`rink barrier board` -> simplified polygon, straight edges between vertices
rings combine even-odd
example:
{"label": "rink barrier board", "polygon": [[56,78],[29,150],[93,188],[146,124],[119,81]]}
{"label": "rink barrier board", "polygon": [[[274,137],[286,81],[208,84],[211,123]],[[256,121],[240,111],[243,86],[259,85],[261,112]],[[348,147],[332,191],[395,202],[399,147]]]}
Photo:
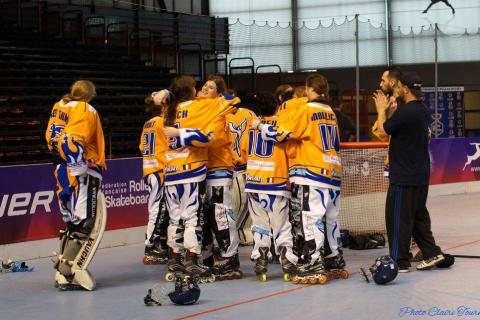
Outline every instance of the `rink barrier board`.
{"label": "rink barrier board", "polygon": [[[55,181],[53,173],[54,169],[51,164],[0,167],[0,245],[29,241],[56,238],[63,225],[55,192]],[[142,163],[141,158],[107,160],[108,171],[103,175],[102,189],[106,198],[108,214],[108,220],[106,230],[115,230],[145,226],[148,218],[147,207],[148,194],[147,187],[142,178]],[[432,189],[436,189],[436,185],[448,184],[452,184],[453,189],[467,192],[478,190],[475,184],[472,188],[466,183],[464,188],[461,183],[480,181],[480,137],[474,138],[434,139],[430,142],[430,152],[432,163],[431,183]],[[438,186],[441,194],[449,193],[446,187]]]}

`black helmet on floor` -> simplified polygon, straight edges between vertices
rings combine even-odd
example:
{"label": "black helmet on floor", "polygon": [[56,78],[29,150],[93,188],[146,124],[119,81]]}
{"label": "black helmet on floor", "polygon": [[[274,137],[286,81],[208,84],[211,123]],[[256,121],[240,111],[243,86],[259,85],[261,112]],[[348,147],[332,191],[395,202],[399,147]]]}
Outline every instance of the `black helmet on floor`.
{"label": "black helmet on floor", "polygon": [[189,305],[193,304],[197,302],[200,296],[200,289],[195,278],[195,277],[186,276],[182,277],[176,277],[175,290],[169,293],[168,295],[171,301],[176,304],[183,305]]}
{"label": "black helmet on floor", "polygon": [[381,285],[386,284],[394,280],[398,274],[398,265],[389,255],[385,255],[377,258],[374,264],[369,268],[373,281],[377,284]]}

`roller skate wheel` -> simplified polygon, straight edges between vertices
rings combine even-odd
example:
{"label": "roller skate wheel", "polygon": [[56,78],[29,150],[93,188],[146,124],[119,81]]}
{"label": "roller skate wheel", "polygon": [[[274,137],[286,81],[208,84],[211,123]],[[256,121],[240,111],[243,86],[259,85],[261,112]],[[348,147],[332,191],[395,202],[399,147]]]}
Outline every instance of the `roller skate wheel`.
{"label": "roller skate wheel", "polygon": [[328,280],[327,276],[323,275],[320,275],[318,278],[318,283],[321,284],[325,284]]}
{"label": "roller skate wheel", "polygon": [[341,272],[341,277],[344,279],[348,279],[349,277],[349,275],[348,271],[344,270]]}
{"label": "roller skate wheel", "polygon": [[286,282],[288,282],[292,280],[292,279],[290,275],[291,274],[285,273],[283,276],[283,280]]}
{"label": "roller skate wheel", "polygon": [[297,276],[294,276],[292,279],[292,283],[295,284],[299,284],[300,280]]}
{"label": "roller skate wheel", "polygon": [[309,284],[316,284],[317,282],[317,278],[313,277],[315,278],[310,278],[308,281]]}
{"label": "roller skate wheel", "polygon": [[[312,279],[309,280],[308,278],[304,278],[300,280],[300,283],[303,284],[307,284],[311,283]],[[315,281],[315,282],[312,283],[315,284],[316,282],[315,279],[312,280]]]}
{"label": "roller skate wheel", "polygon": [[165,278],[166,281],[169,282],[174,282],[175,280],[175,275],[172,273],[166,273]]}
{"label": "roller skate wheel", "polygon": [[265,273],[264,273],[257,275],[259,281],[264,282],[268,281],[267,280],[267,277]]}

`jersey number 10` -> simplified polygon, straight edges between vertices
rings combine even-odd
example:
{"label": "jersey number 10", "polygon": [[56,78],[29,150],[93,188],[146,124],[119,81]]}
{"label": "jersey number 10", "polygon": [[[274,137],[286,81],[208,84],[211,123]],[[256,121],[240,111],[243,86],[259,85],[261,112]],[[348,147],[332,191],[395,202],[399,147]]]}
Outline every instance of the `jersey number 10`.
{"label": "jersey number 10", "polygon": [[249,130],[249,142],[248,155],[250,156],[254,154],[259,157],[264,158],[268,158],[272,156],[274,148],[274,141],[265,141],[262,137],[261,132],[256,132],[253,130]]}

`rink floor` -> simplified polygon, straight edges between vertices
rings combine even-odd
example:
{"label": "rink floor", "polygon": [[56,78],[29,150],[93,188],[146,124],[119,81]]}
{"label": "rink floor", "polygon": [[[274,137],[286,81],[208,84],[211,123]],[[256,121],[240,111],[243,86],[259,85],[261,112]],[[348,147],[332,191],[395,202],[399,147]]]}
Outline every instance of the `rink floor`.
{"label": "rink floor", "polygon": [[[417,271],[399,275],[391,285],[381,286],[366,283],[358,273],[359,266],[369,266],[376,257],[385,253],[386,249],[358,251],[346,250],[345,257],[352,276],[347,280],[336,280],[323,286],[295,285],[283,282],[280,265],[270,265],[269,282],[259,283],[254,276],[249,258],[250,248],[241,248],[240,253],[244,279],[201,285],[201,296],[198,304],[191,306],[177,306],[169,303],[159,307],[144,307],[143,300],[148,288],[164,282],[165,266],[144,266],[141,262],[143,255],[143,245],[121,247],[99,250],[90,268],[98,283],[96,291],[92,292],[77,291],[69,292],[58,292],[53,286],[53,265],[49,258],[27,261],[35,270],[31,273],[16,273],[0,274],[0,319],[70,319],[129,319],[163,320],[168,319],[381,319],[411,319],[416,318],[469,319],[480,318],[480,259],[459,259],[451,269],[437,269],[423,272]],[[428,199],[434,234],[438,243],[446,253],[468,255],[480,255],[480,194],[441,196]],[[470,312],[477,310],[477,315],[459,315],[459,308],[463,306],[470,308]],[[401,313],[412,308],[419,312],[415,316]]]}

